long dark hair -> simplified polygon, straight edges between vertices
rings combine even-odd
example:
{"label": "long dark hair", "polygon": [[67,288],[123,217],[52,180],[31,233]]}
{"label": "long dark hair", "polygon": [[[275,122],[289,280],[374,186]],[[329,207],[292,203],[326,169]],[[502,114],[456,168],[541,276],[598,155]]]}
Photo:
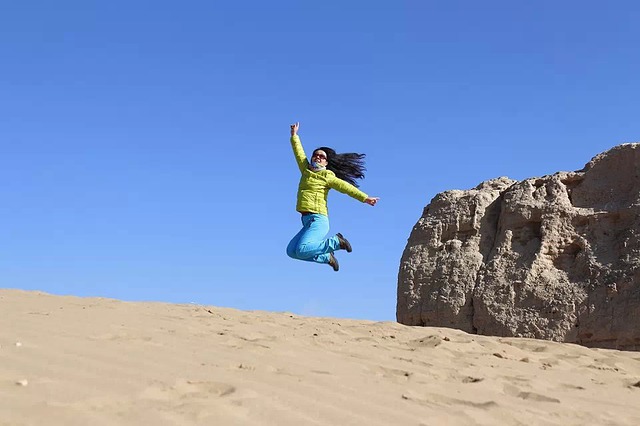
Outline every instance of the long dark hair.
{"label": "long dark hair", "polygon": [[328,162],[327,169],[332,171],[339,178],[357,187],[359,186],[355,179],[364,179],[364,172],[366,169],[364,162],[365,154],[351,153],[346,153],[338,154],[332,148],[326,147],[315,148],[314,153],[320,149],[326,153]]}

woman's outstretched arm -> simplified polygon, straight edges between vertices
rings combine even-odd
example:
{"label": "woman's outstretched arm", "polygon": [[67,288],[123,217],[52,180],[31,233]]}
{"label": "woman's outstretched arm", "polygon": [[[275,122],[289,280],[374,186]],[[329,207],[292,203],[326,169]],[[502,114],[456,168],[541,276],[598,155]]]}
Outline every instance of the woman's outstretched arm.
{"label": "woman's outstretched arm", "polygon": [[301,172],[308,168],[308,161],[300,140],[299,136],[297,134],[299,127],[299,121],[290,126],[291,132],[291,136],[290,140],[296,161]]}
{"label": "woman's outstretched arm", "polygon": [[366,194],[356,187],[345,181],[339,178],[332,176],[328,181],[329,187],[347,195],[348,195],[357,200],[370,205],[375,206],[380,197],[371,197]]}

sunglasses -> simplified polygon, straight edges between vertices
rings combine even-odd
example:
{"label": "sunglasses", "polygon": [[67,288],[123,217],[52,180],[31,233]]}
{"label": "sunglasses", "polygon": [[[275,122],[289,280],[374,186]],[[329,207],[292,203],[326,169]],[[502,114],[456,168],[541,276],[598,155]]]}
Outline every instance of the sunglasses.
{"label": "sunglasses", "polygon": [[326,156],[322,154],[317,154],[317,153],[313,155],[312,158],[318,158],[322,160],[327,160],[327,157]]}

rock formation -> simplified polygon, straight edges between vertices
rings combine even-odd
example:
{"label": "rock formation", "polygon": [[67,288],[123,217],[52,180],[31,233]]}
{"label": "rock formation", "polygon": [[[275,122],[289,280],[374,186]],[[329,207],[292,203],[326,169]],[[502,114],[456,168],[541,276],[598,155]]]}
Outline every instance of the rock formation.
{"label": "rock formation", "polygon": [[453,190],[436,195],[413,228],[401,260],[398,279],[397,319],[401,324],[451,327],[478,334],[537,338],[576,343],[592,347],[640,350],[640,143],[619,145],[593,158],[582,170],[529,179],[519,182],[504,177],[488,181],[471,190]]}

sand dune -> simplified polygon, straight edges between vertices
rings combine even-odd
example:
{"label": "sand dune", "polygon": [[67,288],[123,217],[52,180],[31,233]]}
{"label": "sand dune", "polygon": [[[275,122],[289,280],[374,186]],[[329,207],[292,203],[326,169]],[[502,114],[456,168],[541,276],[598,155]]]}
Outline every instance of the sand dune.
{"label": "sand dune", "polygon": [[503,425],[640,425],[640,353],[589,349],[580,346],[527,339],[485,337],[443,328],[406,327],[396,323],[305,317],[287,313],[244,311],[206,306],[123,302],[112,299],[67,297],[15,290],[0,290],[0,425],[361,425]]}

